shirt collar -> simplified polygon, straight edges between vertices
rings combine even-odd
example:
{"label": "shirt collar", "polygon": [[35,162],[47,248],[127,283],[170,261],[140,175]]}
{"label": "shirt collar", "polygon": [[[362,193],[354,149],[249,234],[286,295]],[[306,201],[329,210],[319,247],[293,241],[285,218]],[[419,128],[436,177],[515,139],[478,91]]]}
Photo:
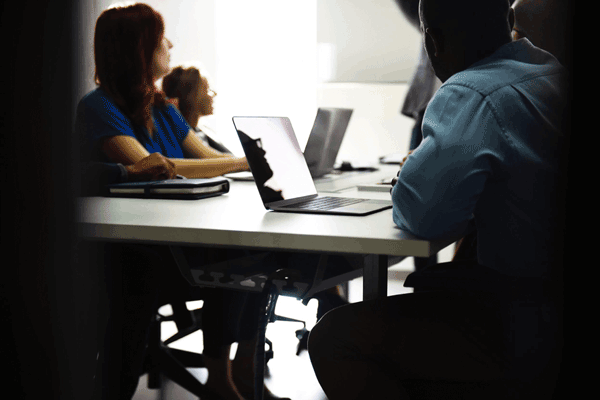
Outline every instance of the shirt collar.
{"label": "shirt collar", "polygon": [[559,63],[557,59],[550,53],[533,45],[527,38],[521,38],[521,39],[504,44],[499,48],[490,56],[478,61],[471,65],[468,69],[474,68],[478,66],[487,64],[499,60],[518,60],[534,64],[538,64]]}

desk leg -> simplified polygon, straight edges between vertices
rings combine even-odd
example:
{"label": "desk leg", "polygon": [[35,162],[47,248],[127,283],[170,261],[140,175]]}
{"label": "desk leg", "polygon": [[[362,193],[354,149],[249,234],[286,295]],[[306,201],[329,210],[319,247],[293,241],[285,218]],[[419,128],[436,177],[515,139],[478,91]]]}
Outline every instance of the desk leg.
{"label": "desk leg", "polygon": [[369,300],[381,297],[387,297],[387,280],[388,256],[384,255],[368,255],[365,259],[363,278],[363,300]]}

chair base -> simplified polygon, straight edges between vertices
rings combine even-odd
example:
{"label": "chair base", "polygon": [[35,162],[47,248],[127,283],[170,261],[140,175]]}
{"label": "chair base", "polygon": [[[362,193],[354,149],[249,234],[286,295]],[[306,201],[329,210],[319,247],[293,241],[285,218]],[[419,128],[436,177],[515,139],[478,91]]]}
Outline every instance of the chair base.
{"label": "chair base", "polygon": [[159,389],[162,385],[162,377],[163,375],[169,379],[195,395],[200,396],[204,391],[202,383],[193,375],[186,368],[200,368],[204,367],[204,360],[200,354],[169,348],[165,346],[161,346],[159,350],[152,353],[145,360],[144,372],[148,373],[148,380],[147,387],[151,389]]}

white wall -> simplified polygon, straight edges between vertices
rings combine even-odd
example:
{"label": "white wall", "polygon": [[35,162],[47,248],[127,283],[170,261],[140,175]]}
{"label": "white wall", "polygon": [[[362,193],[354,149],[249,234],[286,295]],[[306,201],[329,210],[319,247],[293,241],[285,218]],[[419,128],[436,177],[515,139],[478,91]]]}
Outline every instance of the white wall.
{"label": "white wall", "polygon": [[216,1],[216,23],[217,69],[218,95],[215,102],[217,127],[227,145],[227,139],[236,138],[231,143],[232,147],[241,149],[231,121],[231,116],[289,116],[301,148],[305,145],[316,111],[316,90],[317,78],[316,41],[317,29],[316,0],[280,0],[234,1]]}
{"label": "white wall", "polygon": [[421,41],[419,33],[406,19],[396,4],[394,0],[318,0],[318,42],[333,44],[333,57],[335,61],[328,81],[337,82],[405,82],[409,80],[417,62]]}
{"label": "white wall", "polygon": [[404,83],[389,84],[383,83],[323,83],[318,86],[318,106],[349,108],[355,109],[340,148],[337,162],[348,161],[361,164],[377,163],[379,156],[392,153],[406,153],[408,149],[410,134],[414,125],[413,119],[399,113],[408,89],[408,84]]}

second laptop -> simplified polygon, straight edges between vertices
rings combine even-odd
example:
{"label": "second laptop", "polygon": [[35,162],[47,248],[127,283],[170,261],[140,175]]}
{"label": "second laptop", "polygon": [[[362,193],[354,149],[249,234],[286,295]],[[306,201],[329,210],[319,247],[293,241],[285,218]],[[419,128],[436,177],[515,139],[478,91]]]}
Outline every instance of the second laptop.
{"label": "second laptop", "polygon": [[233,117],[233,122],[241,143],[265,208],[276,211],[350,215],[366,215],[393,207],[391,200],[376,200],[344,197],[322,196],[318,195],[306,161],[298,143],[289,119],[285,117]]}

